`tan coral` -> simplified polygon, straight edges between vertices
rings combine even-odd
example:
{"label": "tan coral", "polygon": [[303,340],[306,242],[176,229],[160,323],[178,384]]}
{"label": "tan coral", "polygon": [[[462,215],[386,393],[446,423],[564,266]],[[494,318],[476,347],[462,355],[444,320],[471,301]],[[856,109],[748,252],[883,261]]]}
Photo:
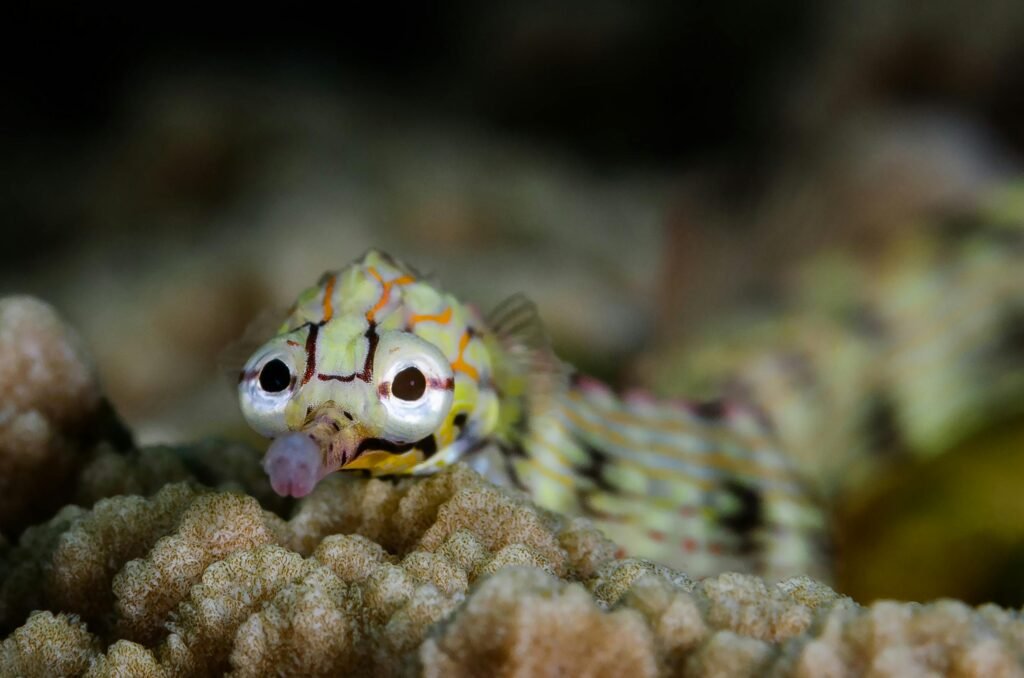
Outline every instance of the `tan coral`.
{"label": "tan coral", "polygon": [[159,664],[152,651],[136,643],[123,639],[117,641],[107,649],[106,653],[95,657],[85,674],[85,678],[168,678],[169,672]]}
{"label": "tan coral", "polygon": [[339,535],[328,536],[319,545],[313,554],[313,559],[328,566],[344,581],[353,582],[362,581],[375,571],[381,563],[395,561],[392,557],[378,544],[360,535]]}
{"label": "tan coral", "polygon": [[[35,607],[48,610],[31,616],[3,642],[1,675],[49,675],[54,667],[71,676],[329,675],[341,673],[384,675],[708,675],[843,676],[866,672],[887,676],[945,673],[963,676],[1018,676],[1024,659],[1024,623],[1018,614],[990,607],[974,610],[950,601],[923,606],[889,603],[863,608],[807,577],[769,585],[754,576],[728,574],[700,581],[648,561],[612,558],[616,548],[584,520],[569,520],[534,507],[520,495],[493,487],[467,468],[455,467],[433,477],[395,482],[353,478],[332,479],[300,503],[288,522],[264,510],[253,497],[181,484],[167,486],[151,498],[124,496],[101,500],[90,510],[68,507],[6,549],[2,569],[9,576],[0,590],[0,609],[9,625]],[[152,463],[135,454],[126,463]]]}
{"label": "tan coral", "polygon": [[663,668],[670,673],[679,673],[691,652],[708,636],[710,630],[704,618],[702,607],[694,597],[664,577],[656,576],[640,577],[623,598],[623,605],[636,610],[642,615],[653,633],[656,652],[661,658]]}
{"label": "tan coral", "polygon": [[44,581],[44,588],[52,605],[61,610],[74,612],[92,621],[98,621],[108,613],[116,595],[111,586],[112,580],[126,563],[149,552],[159,538],[173,528],[179,517],[196,495],[186,484],[168,485],[150,500],[132,496],[102,500],[89,512],[74,521],[59,539],[46,567],[48,575]]}
{"label": "tan coral", "polygon": [[305,554],[311,553],[324,537],[334,534],[358,533],[380,544],[391,551],[395,550],[395,543],[383,543],[393,515],[402,496],[401,489],[408,485],[408,479],[394,484],[376,479],[360,482],[339,473],[320,483],[311,495],[304,500],[289,522],[295,550]]}
{"label": "tan coral", "polygon": [[280,547],[266,545],[253,549],[238,550],[207,568],[200,582],[191,588],[188,598],[181,603],[170,617],[170,634],[162,644],[159,651],[163,664],[176,675],[217,675],[225,670],[238,627],[287,584],[298,580],[316,565]]}
{"label": "tan coral", "polygon": [[[73,524],[86,513],[78,506],[67,506],[46,523],[26,529],[22,534],[18,544],[7,551],[3,565],[4,577],[0,587],[0,628],[11,629],[20,624],[31,610],[54,606],[49,604],[45,582],[45,572],[49,567],[58,542]],[[102,595],[103,591],[97,591],[97,595]]]}
{"label": "tan coral", "polygon": [[634,610],[624,609],[605,614],[581,585],[563,582],[535,568],[509,568],[486,580],[457,615],[444,627],[436,638],[428,639],[419,652],[425,675],[430,677],[495,675],[519,677],[572,675],[583,676],[653,676],[657,674],[657,662],[651,630]]}
{"label": "tan coral", "polygon": [[[805,604],[806,598],[796,599],[794,592],[804,593],[802,589],[787,587],[770,586],[756,577],[732,573],[727,573],[717,577],[704,580],[696,586],[694,593],[703,604],[708,623],[715,628],[724,628],[752,638],[774,642],[798,635],[810,627],[815,608]],[[824,604],[815,600],[815,605]],[[833,600],[839,598],[833,594]]]}
{"label": "tan coral", "polygon": [[[512,495],[488,484],[470,481],[472,472],[466,467],[458,467],[450,477],[464,485],[437,509],[436,522],[423,532],[417,543],[418,548],[433,551],[443,545],[451,535],[459,530],[472,530],[488,550],[493,551],[500,563],[520,563],[526,560],[560,575],[565,575],[571,567],[569,555],[559,542],[558,534],[568,521],[537,509],[524,498]],[[502,555],[508,548],[513,551]]]}
{"label": "tan coral", "polygon": [[301,580],[283,587],[263,609],[249,617],[238,629],[229,661],[236,676],[262,676],[277,673],[307,676],[330,675],[350,666],[359,646],[356,640],[356,618],[349,608],[348,589],[328,568],[321,566],[311,570]]}
{"label": "tan coral", "polygon": [[598,570],[595,577],[588,583],[597,600],[606,606],[616,604],[630,589],[635,582],[651,575],[667,580],[682,590],[692,590],[696,584],[688,576],[678,573],[663,565],[639,559],[628,558],[619,560],[611,560]]}
{"label": "tan coral", "polygon": [[122,631],[133,640],[152,640],[160,631],[163,619],[187,594],[192,585],[199,581],[207,567],[235,551],[270,543],[274,540],[274,534],[265,521],[263,511],[254,498],[230,493],[213,493],[197,496],[182,514],[175,532],[158,540],[146,557],[127,562],[111,583]]}
{"label": "tan coral", "polygon": [[127,454],[119,453],[107,444],[101,444],[78,476],[76,492],[76,503],[85,506],[92,506],[101,499],[119,495],[152,495],[168,484],[192,480],[193,476],[186,468],[180,457],[170,449],[161,447],[148,448]]}
{"label": "tan coral", "polygon": [[88,667],[91,660],[98,654],[99,644],[73,615],[56,614],[46,611],[34,612],[24,624],[8,637],[0,647],[0,676],[22,676],[29,678],[59,675],[81,675]]}
{"label": "tan coral", "polygon": [[5,359],[0,366],[0,380],[5,406],[20,412],[35,411],[58,427],[79,423],[93,412],[100,398],[90,361],[86,356],[77,333],[62,323],[53,308],[41,301],[27,296],[0,298],[0,351]]}
{"label": "tan coral", "polygon": [[81,440],[91,438],[94,415],[100,406],[100,393],[89,361],[76,334],[62,323],[50,306],[34,298],[14,296],[0,299],[0,407],[0,531],[16,534],[29,520],[42,518],[61,505],[87,450]]}
{"label": "tan coral", "polygon": [[[73,508],[25,534],[24,542],[10,551],[19,558],[4,565],[16,573],[17,589],[5,587],[1,601],[11,622],[33,605],[83,615],[97,633],[143,643],[117,646],[119,655],[97,659],[92,671],[107,671],[127,661],[151,663],[150,655],[137,655],[137,646],[159,659],[160,669],[181,675],[221,671],[229,656],[266,658],[284,652],[280,632],[306,638],[311,631],[286,614],[292,598],[330,600],[346,605],[344,618],[358,620],[359,647],[337,650],[356,666],[410,666],[421,638],[462,600],[472,581],[509,564],[534,564],[564,573],[581,569],[559,540],[580,544],[583,559],[613,548],[594,531],[538,510],[522,498],[495,489],[468,469],[458,468],[433,478],[395,483],[344,478],[333,481],[335,492],[308,498],[288,523],[263,510],[251,497],[207,491],[185,484],[169,485],[151,498],[124,496],[100,500],[91,511]],[[275,647],[239,643],[234,634],[245,624],[257,625],[254,615],[260,615],[260,628],[276,628]],[[343,528],[384,535],[396,552],[389,552],[363,535],[320,535]],[[227,609],[225,586],[247,602],[235,615],[209,617],[213,610]],[[458,516],[463,506],[490,504],[477,521],[467,522]],[[420,534],[409,528],[408,516],[435,515]],[[133,454],[114,466],[152,463],[153,456]],[[275,563],[286,557],[293,565],[291,575],[275,574]],[[274,544],[313,551],[309,559]],[[280,595],[276,615],[263,608]],[[346,592],[342,599],[317,593],[330,590]],[[285,592],[301,585],[306,593]],[[316,570],[316,580],[301,579]],[[172,631],[161,643],[164,627]],[[257,584],[268,576],[274,584]]]}
{"label": "tan coral", "polygon": [[242,492],[252,495],[266,508],[283,511],[287,502],[273,492],[260,463],[260,455],[250,447],[236,443],[212,440],[185,446],[152,446],[124,453],[114,450],[110,445],[101,444],[78,476],[75,501],[84,506],[90,506],[100,499],[123,494],[151,495],[170,483],[192,481],[220,489]]}
{"label": "tan coral", "polygon": [[691,655],[687,657],[683,665],[684,675],[700,676],[710,678],[737,678],[744,677],[755,678],[766,674],[774,649],[766,642],[737,634],[731,631],[716,631]]}
{"label": "tan coral", "polygon": [[924,675],[983,676],[1024,676],[1024,623],[1019,614],[1002,611],[990,606],[976,610],[956,601],[940,601],[926,606],[882,601],[864,609],[851,605],[830,610],[819,616],[808,637],[796,637],[783,647],[784,654],[777,667],[777,673],[801,676],[823,675],[827,672],[866,673],[883,676]]}

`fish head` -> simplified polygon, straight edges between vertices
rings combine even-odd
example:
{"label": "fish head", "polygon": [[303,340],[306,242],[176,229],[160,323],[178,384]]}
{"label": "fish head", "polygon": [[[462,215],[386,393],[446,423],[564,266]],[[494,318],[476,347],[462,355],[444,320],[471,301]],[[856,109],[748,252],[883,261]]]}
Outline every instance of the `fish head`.
{"label": "fish head", "polygon": [[325,277],[318,286],[304,292],[281,332],[254,352],[241,372],[238,391],[242,414],[253,429],[272,441],[262,462],[276,493],[304,497],[325,476],[337,470],[364,469],[376,475],[408,473],[424,464],[440,449],[447,449],[472,422],[475,430],[484,431],[483,422],[495,420],[496,397],[483,381],[489,371],[486,348],[471,328],[473,313],[433,288],[371,253],[348,268]]}

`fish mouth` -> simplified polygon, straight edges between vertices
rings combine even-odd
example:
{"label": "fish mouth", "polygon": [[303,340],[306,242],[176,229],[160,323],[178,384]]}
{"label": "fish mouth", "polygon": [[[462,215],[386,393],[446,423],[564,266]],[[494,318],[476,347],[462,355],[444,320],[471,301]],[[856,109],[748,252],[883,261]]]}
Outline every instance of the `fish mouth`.
{"label": "fish mouth", "polygon": [[341,412],[332,407],[322,407],[307,418],[300,430],[285,433],[275,438],[267,450],[262,463],[274,491],[281,496],[302,497],[308,495],[325,476],[341,468],[359,455],[361,447],[366,437],[362,427],[344,419]]}
{"label": "fish mouth", "polygon": [[291,432],[274,439],[265,455],[262,463],[274,491],[281,496],[303,497],[308,495],[324,477],[335,471],[364,469],[372,471],[376,468],[395,466],[387,462],[403,459],[403,454],[416,448],[416,443],[395,443],[385,439],[373,437],[363,438],[355,445],[337,436],[323,444],[317,440],[316,436],[307,432]]}
{"label": "fish mouth", "polygon": [[301,432],[292,432],[274,439],[263,460],[263,466],[269,478],[272,488],[278,495],[300,497],[308,495],[328,472],[324,469],[322,449],[312,436]]}
{"label": "fish mouth", "polygon": [[393,454],[398,454],[406,452],[415,447],[417,443],[397,443],[381,438],[366,438],[361,441],[357,447],[356,454],[351,461],[365,453],[372,451],[385,452]]}
{"label": "fish mouth", "polygon": [[308,419],[302,430],[289,432],[274,439],[267,450],[262,463],[274,491],[281,496],[303,497],[308,495],[325,476],[340,470],[367,470],[375,475],[400,473],[415,465],[428,451],[433,452],[436,448],[433,436],[417,442],[397,442],[371,435],[363,426],[351,422],[341,425],[341,418],[327,407]]}

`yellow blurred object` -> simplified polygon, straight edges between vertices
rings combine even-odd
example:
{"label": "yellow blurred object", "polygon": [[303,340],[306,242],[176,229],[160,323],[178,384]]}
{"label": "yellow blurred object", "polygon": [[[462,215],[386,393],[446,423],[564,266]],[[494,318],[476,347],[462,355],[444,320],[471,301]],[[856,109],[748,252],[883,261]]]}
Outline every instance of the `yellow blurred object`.
{"label": "yellow blurred object", "polygon": [[1024,475],[1024,418],[1020,418],[974,437],[941,456],[905,464],[867,484],[842,501],[836,513],[836,532],[839,543],[837,589],[865,603],[880,598],[925,601],[954,596],[974,605],[997,600],[1004,605],[1024,605],[1024,587],[1018,575],[1020,560],[1024,553],[1024,498],[1020,483]]}

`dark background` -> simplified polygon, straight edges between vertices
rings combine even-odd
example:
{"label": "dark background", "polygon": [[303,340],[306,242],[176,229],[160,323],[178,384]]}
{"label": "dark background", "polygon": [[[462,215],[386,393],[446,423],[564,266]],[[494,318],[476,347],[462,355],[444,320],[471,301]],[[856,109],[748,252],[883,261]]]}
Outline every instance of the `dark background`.
{"label": "dark background", "polygon": [[[745,308],[773,309],[797,263],[832,247],[851,248],[868,257],[906,224],[969,202],[988,188],[1017,176],[1024,151],[1024,3],[1005,1],[728,2],[394,3],[382,6],[238,8],[157,4],[141,8],[6,7],[0,28],[0,293],[30,292],[51,301],[83,332],[113,402],[143,442],[181,441],[208,434],[244,435],[223,366],[225,349],[263,309],[282,307],[326,268],[342,266],[373,244],[436,273],[453,292],[488,305],[520,289],[536,299],[561,355],[621,387],[645,381],[638,366],[711,319]],[[956,495],[966,454],[988,458],[995,478],[1004,468],[999,440],[886,482],[882,498],[861,498],[848,521],[856,564],[872,574],[839,582],[857,598],[953,596],[1018,604],[1024,597],[1012,579],[1024,547],[997,543],[1001,560],[964,574],[942,568],[944,509],[976,498]],[[907,496],[930,496],[932,486],[947,494],[921,538],[900,547],[902,528],[921,518]],[[959,543],[980,554],[994,550],[991,534],[974,534],[982,514]],[[909,574],[902,565],[919,552],[929,565]],[[975,489],[995,488],[975,463]]]}

